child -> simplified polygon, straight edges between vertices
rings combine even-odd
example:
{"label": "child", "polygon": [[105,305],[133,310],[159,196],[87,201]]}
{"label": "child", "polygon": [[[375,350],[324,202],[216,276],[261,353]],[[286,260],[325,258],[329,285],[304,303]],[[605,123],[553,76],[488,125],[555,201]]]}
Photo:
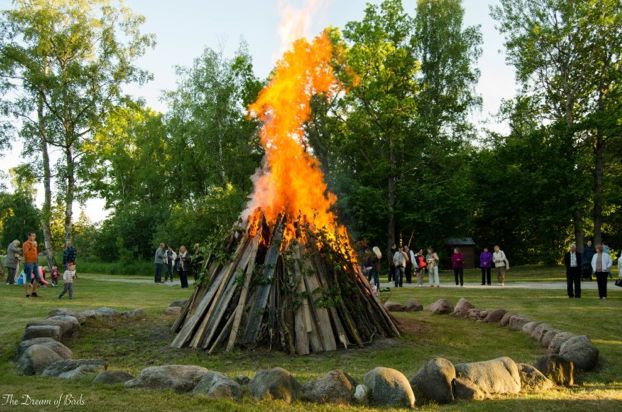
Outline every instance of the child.
{"label": "child", "polygon": [[53,287],[57,286],[58,284],[58,280],[60,275],[58,270],[57,266],[53,266],[51,272],[51,282]]}
{"label": "child", "polygon": [[64,272],[63,277],[64,286],[63,290],[59,296],[58,299],[62,298],[67,291],[69,295],[69,299],[73,299],[73,284],[74,278],[77,279],[75,268],[75,264],[71,261],[67,266],[67,270]]}

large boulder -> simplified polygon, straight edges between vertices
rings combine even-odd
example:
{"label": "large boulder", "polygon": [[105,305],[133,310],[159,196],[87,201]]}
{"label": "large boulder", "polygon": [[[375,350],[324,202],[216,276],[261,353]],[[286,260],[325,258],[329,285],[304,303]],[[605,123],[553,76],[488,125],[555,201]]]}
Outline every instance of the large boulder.
{"label": "large boulder", "polygon": [[526,324],[531,321],[527,318],[523,316],[519,315],[512,315],[514,316],[510,317],[508,325],[511,330],[521,330],[525,324]]}
{"label": "large boulder", "polygon": [[60,327],[61,331],[61,336],[64,338],[70,337],[80,326],[80,324],[77,318],[73,316],[67,315],[57,315],[44,319],[36,320],[28,322],[26,326],[36,326],[55,325]]}
{"label": "large boulder", "polygon": [[552,329],[547,331],[546,331],[541,337],[539,341],[543,347],[548,348],[555,337],[556,335],[560,333],[560,331],[556,329]]}
{"label": "large boulder", "polygon": [[484,393],[472,382],[468,379],[456,378],[454,381],[454,395],[455,399],[466,400],[483,400],[485,397]]}
{"label": "large boulder", "polygon": [[427,362],[410,381],[411,386],[414,392],[418,405],[430,402],[434,402],[440,404],[451,403],[454,399],[452,387],[456,374],[454,366],[449,360],[438,357]]}
{"label": "large boulder", "polygon": [[83,311],[82,314],[86,319],[90,319],[103,320],[115,318],[122,316],[122,312],[116,310],[108,307],[101,307],[96,309]]}
{"label": "large boulder", "polygon": [[60,360],[51,364],[43,371],[42,376],[56,377],[66,379],[74,379],[83,377],[91,374],[95,374],[106,370],[107,366],[106,360],[98,359],[78,359],[74,360],[68,359],[66,360]]}
{"label": "large boulder", "polygon": [[125,387],[134,388],[171,389],[180,392],[190,392],[209,371],[203,367],[192,365],[163,365],[161,366],[154,366],[143,369],[138,377],[125,383]]}
{"label": "large boulder", "polygon": [[249,388],[252,395],[255,399],[262,400],[284,400],[287,404],[297,400],[299,392],[301,388],[299,384],[290,372],[280,367],[276,367],[268,370],[260,370],[249,383]]}
{"label": "large boulder", "polygon": [[587,371],[591,370],[597,366],[599,355],[599,350],[594,346],[589,338],[583,335],[584,336],[575,336],[570,338],[563,343],[560,348],[559,355],[563,358],[573,362],[576,368],[580,370]]}
{"label": "large boulder", "polygon": [[111,370],[107,370],[99,373],[94,379],[91,383],[98,384],[117,384],[124,383],[134,378],[134,376],[128,373],[123,371]]}
{"label": "large boulder", "polygon": [[521,329],[523,333],[528,334],[526,335],[531,335],[534,330],[538,325],[542,324],[542,322],[538,321],[529,321],[523,325]]}
{"label": "large boulder", "polygon": [[369,388],[363,384],[360,384],[356,386],[354,394],[354,400],[359,404],[363,405],[367,405],[369,402]]}
{"label": "large boulder", "polygon": [[414,299],[410,299],[406,302],[405,306],[405,310],[408,312],[412,312],[421,311],[423,310],[423,305],[418,301]]}
{"label": "large boulder", "polygon": [[516,315],[510,312],[506,312],[503,316],[499,322],[499,325],[502,326],[509,326],[510,319],[514,316]]}
{"label": "large boulder", "polygon": [[487,315],[487,311],[475,308],[469,310],[466,317],[470,320],[477,321],[484,319]]}
{"label": "large boulder", "polygon": [[391,301],[387,301],[384,305],[385,309],[386,309],[391,312],[401,312],[405,311],[405,306],[399,303]]}
{"label": "large boulder", "polygon": [[192,393],[195,395],[205,396],[214,399],[226,399],[238,401],[242,398],[242,390],[240,385],[235,381],[229,378],[225,375],[219,372],[209,371],[199,382],[195,387]]}
{"label": "large boulder", "polygon": [[17,362],[18,367],[23,375],[32,375],[41,373],[51,364],[57,361],[63,360],[63,358],[48,346],[37,344],[33,344],[26,348],[19,358]]}
{"label": "large boulder", "polygon": [[310,381],[303,385],[301,399],[307,401],[319,403],[349,404],[352,402],[356,383],[353,378],[342,370],[334,370],[329,372],[323,377],[319,379]]}
{"label": "large boulder", "polygon": [[377,367],[364,375],[364,384],[369,390],[369,398],[371,403],[377,406],[414,407],[415,401],[415,396],[408,380],[402,373],[394,369],[382,367]]}
{"label": "large boulder", "polygon": [[558,332],[553,338],[549,344],[547,349],[549,353],[558,354],[563,343],[564,343],[569,339],[575,336],[575,335],[569,332]]}
{"label": "large boulder", "polygon": [[465,298],[460,298],[456,305],[455,306],[452,315],[458,317],[462,318],[466,318],[468,314],[469,310],[476,308]]}
{"label": "large boulder", "polygon": [[535,367],[546,377],[557,385],[564,386],[570,386],[574,385],[574,364],[566,359],[556,354],[549,354],[542,357],[536,362]]}
{"label": "large boulder", "polygon": [[48,337],[60,341],[62,334],[61,328],[57,325],[35,325],[26,327],[22,340],[27,340],[35,338],[44,337]]}
{"label": "large boulder", "polygon": [[541,323],[534,328],[531,334],[531,337],[538,342],[542,342],[542,340],[544,336],[547,332],[555,330],[552,326],[546,323]]}
{"label": "large boulder", "polygon": [[531,365],[520,363],[522,364],[518,364],[521,383],[522,391],[534,392],[538,392],[547,390],[551,389],[554,385],[552,381],[545,376],[537,369]]}
{"label": "large boulder", "polygon": [[492,360],[479,362],[465,363],[455,365],[456,373],[457,377],[470,381],[487,397],[500,394],[514,394],[520,392],[521,388],[521,382],[518,367],[514,361],[508,357],[502,357]]}
{"label": "large boulder", "polygon": [[451,303],[447,300],[445,299],[439,299],[430,306],[430,311],[435,314],[448,314],[453,312],[453,307]]}
{"label": "large boulder", "polygon": [[42,337],[38,338],[35,338],[23,341],[20,342],[17,349],[16,359],[19,359],[24,352],[32,345],[42,345],[47,347],[57,353],[60,357],[64,359],[68,359],[72,358],[73,354],[70,348],[69,348],[60,342],[52,338],[46,337]]}
{"label": "large boulder", "polygon": [[501,321],[507,312],[505,309],[498,309],[490,311],[489,311],[483,321],[487,323],[497,323]]}

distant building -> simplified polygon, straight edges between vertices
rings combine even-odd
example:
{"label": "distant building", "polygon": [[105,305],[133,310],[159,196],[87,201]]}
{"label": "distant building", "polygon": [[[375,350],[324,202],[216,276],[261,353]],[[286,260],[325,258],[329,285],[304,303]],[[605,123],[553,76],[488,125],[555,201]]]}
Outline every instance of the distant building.
{"label": "distant building", "polygon": [[464,255],[465,259],[464,266],[467,269],[473,268],[477,266],[476,257],[476,245],[474,241],[471,237],[466,237],[462,238],[449,238],[445,240],[445,246],[450,258],[454,248],[459,248]]}

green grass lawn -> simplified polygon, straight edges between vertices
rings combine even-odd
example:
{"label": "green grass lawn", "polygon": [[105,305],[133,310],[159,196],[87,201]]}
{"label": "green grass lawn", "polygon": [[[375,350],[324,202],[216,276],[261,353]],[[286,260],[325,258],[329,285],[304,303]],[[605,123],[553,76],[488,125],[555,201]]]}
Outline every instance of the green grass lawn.
{"label": "green grass lawn", "polygon": [[[410,377],[431,357],[442,356],[456,363],[483,360],[506,355],[518,362],[534,362],[545,350],[521,332],[514,332],[492,324],[482,324],[424,312],[397,314],[405,333],[402,339],[381,341],[368,348],[305,356],[291,356],[263,351],[208,355],[200,351],[171,349],[167,345],[174,337],[168,328],[175,318],[161,314],[171,301],[189,297],[190,290],[150,284],[111,282],[104,279],[143,279],[136,276],[83,275],[76,283],[74,300],[57,301],[58,289],[42,289],[40,298],[27,300],[20,287],[0,286],[0,314],[3,326],[0,330],[0,394],[28,395],[38,399],[57,398],[62,393],[82,394],[85,406],[64,407],[71,410],[106,411],[254,410],[261,411],[295,410],[304,411],[369,410],[365,408],[327,406],[299,403],[292,406],[277,402],[256,402],[247,397],[239,404],[201,399],[168,391],[128,390],[120,386],[93,386],[88,380],[68,381],[51,378],[19,376],[11,361],[27,321],[46,316],[50,309],[61,307],[84,309],[105,306],[123,310],[143,307],[147,314],[146,319],[118,321],[112,324],[87,322],[67,344],[74,352],[74,358],[105,358],[113,369],[122,369],[137,375],[145,366],[165,364],[197,364],[232,376],[245,375],[252,377],[258,369],[280,366],[290,370],[301,382],[319,376],[332,369],[342,368],[360,382],[366,372],[376,366],[394,367]],[[475,411],[558,410],[568,411],[603,410],[622,410],[622,329],[618,317],[622,310],[622,290],[610,284],[610,298],[606,302],[596,299],[594,291],[587,291],[581,300],[568,300],[564,290],[422,288],[393,290],[386,297],[401,303],[414,296],[426,306],[442,296],[454,302],[464,296],[477,307],[490,309],[503,308],[551,323],[555,327],[578,334],[587,334],[601,351],[602,367],[597,371],[579,376],[579,385],[571,389],[559,389],[543,393],[475,402],[462,402],[440,407],[432,405],[421,410]],[[549,269],[530,268],[513,272],[516,279],[530,280],[552,274]],[[0,410],[55,410],[29,406],[11,407],[3,405],[0,398]],[[477,273],[467,275],[474,283]]]}

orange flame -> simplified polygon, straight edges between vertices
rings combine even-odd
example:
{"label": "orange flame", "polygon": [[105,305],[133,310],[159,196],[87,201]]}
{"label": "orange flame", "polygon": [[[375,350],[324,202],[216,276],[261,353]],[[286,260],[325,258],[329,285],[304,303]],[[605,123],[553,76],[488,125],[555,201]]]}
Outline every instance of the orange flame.
{"label": "orange flame", "polygon": [[285,235],[286,239],[294,237],[292,222],[301,220],[308,223],[316,229],[325,229],[331,233],[336,233],[337,226],[335,216],[331,210],[337,196],[328,191],[318,159],[305,148],[306,144],[303,128],[304,123],[311,117],[311,100],[314,94],[324,94],[331,96],[336,90],[337,83],[330,62],[332,55],[332,46],[327,34],[323,33],[310,43],[304,39],[297,40],[278,62],[271,81],[260,93],[257,100],[249,108],[250,113],[259,118],[263,123],[260,133],[261,142],[265,150],[264,168],[255,182],[255,190],[249,204],[249,213],[260,208],[268,223],[274,223],[280,214],[285,214],[288,224]]}

